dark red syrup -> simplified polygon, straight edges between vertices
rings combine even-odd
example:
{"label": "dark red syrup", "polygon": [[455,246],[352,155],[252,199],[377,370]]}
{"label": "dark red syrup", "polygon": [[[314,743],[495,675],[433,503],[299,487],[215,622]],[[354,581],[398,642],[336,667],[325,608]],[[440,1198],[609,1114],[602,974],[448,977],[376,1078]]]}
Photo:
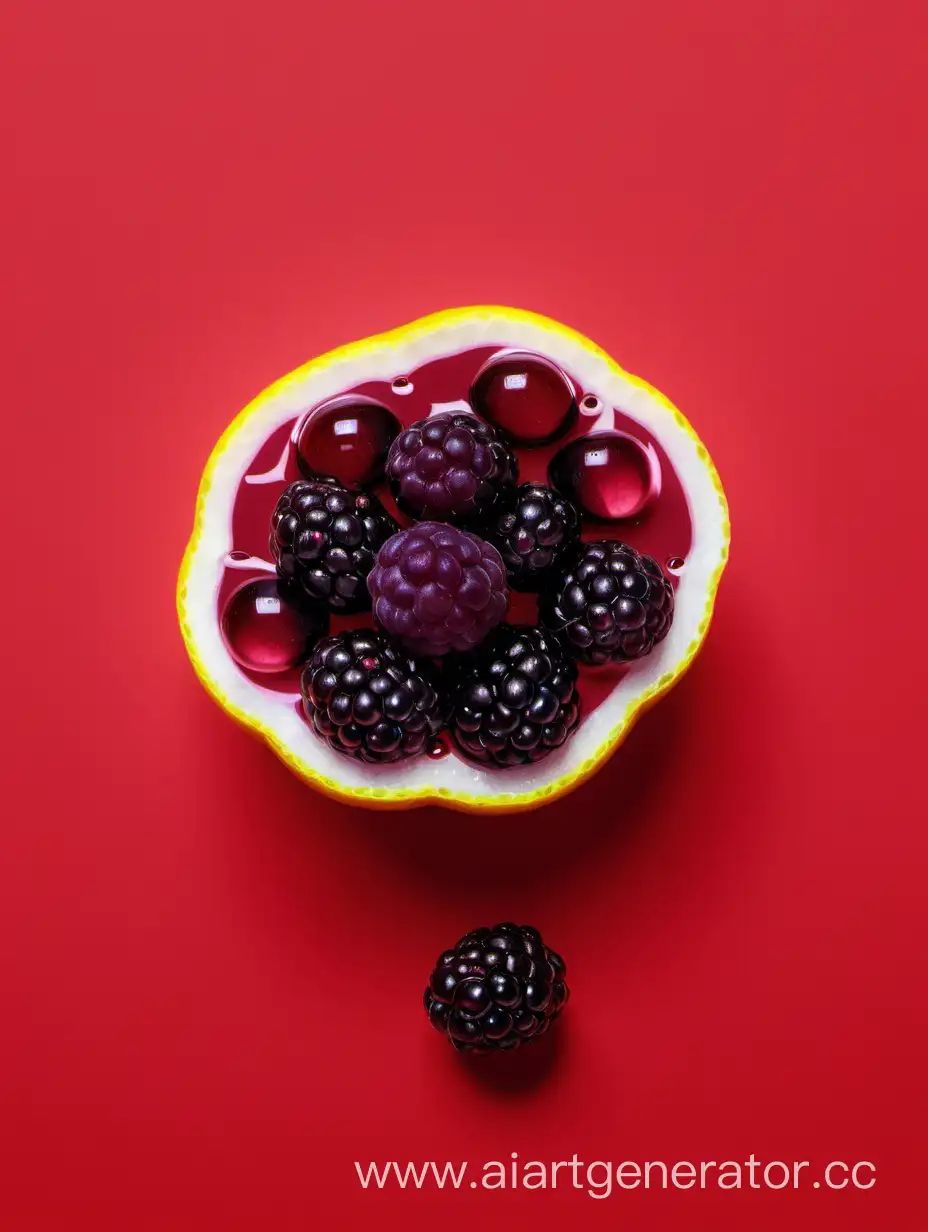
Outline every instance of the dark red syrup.
{"label": "dark red syrup", "polygon": [[[684,489],[663,448],[643,426],[616,408],[608,424],[608,409],[569,372],[578,413],[569,412],[561,435],[544,445],[516,445],[520,482],[565,483],[584,507],[583,540],[618,539],[655,558],[676,587],[691,545],[692,524]],[[366,466],[378,472],[387,435],[392,436],[392,415],[402,428],[428,415],[436,403],[452,404],[445,409],[463,411],[476,377],[502,346],[479,346],[431,361],[416,369],[399,373],[390,381],[367,381],[338,394],[340,407],[350,406],[352,398],[371,401],[390,415],[377,411],[369,435],[362,430],[361,418],[349,441],[341,441],[331,426],[323,432],[326,467],[345,483],[354,484]],[[303,413],[275,430],[259,450],[237,490],[232,513],[232,542],[236,561],[227,558],[216,599],[219,619],[232,593],[250,578],[269,577],[269,523],[276,501],[288,484],[303,476],[293,435],[309,442],[315,428]],[[585,715],[591,713],[614,689],[627,667],[581,668],[579,685]],[[299,699],[300,666],[277,672],[255,672],[242,665],[245,675],[261,686]],[[512,594],[508,619],[522,623],[536,622],[535,596]],[[512,433],[523,440],[538,434],[537,426],[517,423],[518,408],[509,403],[503,407]],[[332,618],[331,631],[371,624],[370,612],[348,618]],[[402,525],[410,521],[398,512],[387,487],[380,481],[372,489]],[[427,754],[437,758],[454,752],[443,736]],[[553,391],[546,407],[547,423],[555,421],[561,407]],[[631,442],[602,441],[602,433],[624,434]],[[350,460],[351,473],[338,474],[339,454]],[[633,515],[612,521],[598,514],[630,511]],[[594,486],[600,476],[607,489],[597,494]],[[572,483],[563,474],[572,467],[577,476]],[[605,451],[605,462],[588,456]],[[343,452],[337,448],[342,442],[351,446]]]}

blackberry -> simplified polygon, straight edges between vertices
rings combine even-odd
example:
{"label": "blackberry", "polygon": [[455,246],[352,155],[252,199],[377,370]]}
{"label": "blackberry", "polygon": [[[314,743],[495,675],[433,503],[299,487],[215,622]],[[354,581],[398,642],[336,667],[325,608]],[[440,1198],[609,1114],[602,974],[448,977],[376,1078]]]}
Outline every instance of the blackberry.
{"label": "blackberry", "polygon": [[500,552],[512,587],[519,591],[538,591],[544,586],[567,550],[579,540],[580,517],[574,503],[551,488],[537,483],[524,483],[506,497],[499,512],[488,525],[485,536]]}
{"label": "blackberry", "polygon": [[517,481],[518,465],[516,457],[491,426],[469,413],[440,412],[413,424],[392,442],[388,456],[386,472],[399,507],[414,517],[425,520],[470,520],[489,513],[499,501],[504,492]]}
{"label": "blackberry", "polygon": [[517,1048],[520,1044],[545,1033],[569,999],[564,960],[544,943],[538,929],[503,922],[492,928],[479,928],[463,936],[454,948],[440,955],[423,997],[431,1025],[448,1036],[456,1050],[478,1053]]}
{"label": "blackberry", "polygon": [[634,660],[646,656],[666,635],[672,622],[675,592],[655,560],[618,541],[600,541],[581,544],[554,586],[542,595],[539,606],[541,623],[559,638],[571,655],[583,662],[596,665]]}
{"label": "blackberry", "polygon": [[410,653],[438,657],[453,651],[469,651],[487,636],[505,614],[508,598],[504,565],[497,550],[473,534],[445,523],[421,522],[394,535],[380,551],[368,581],[376,619],[386,632],[397,638]]}
{"label": "blackberry", "polygon": [[271,522],[270,548],[279,575],[302,589],[308,599],[325,604],[332,612],[344,614],[358,612],[371,607],[366,581],[379,548],[397,529],[397,525],[376,498],[368,494],[347,490],[332,478],[294,481],[279,497]]}
{"label": "blackberry", "polygon": [[449,726],[454,743],[464,756],[487,767],[504,767],[537,762],[564,744],[578,724],[580,712],[576,667],[566,656],[553,636],[536,627],[503,625],[485,646],[457,666]]}
{"label": "blackberry", "polygon": [[370,629],[354,629],[320,640],[302,673],[301,686],[304,713],[318,736],[337,752],[369,763],[388,763],[423,753],[429,741],[444,727],[435,675],[427,665],[419,664],[405,656],[395,644]]}

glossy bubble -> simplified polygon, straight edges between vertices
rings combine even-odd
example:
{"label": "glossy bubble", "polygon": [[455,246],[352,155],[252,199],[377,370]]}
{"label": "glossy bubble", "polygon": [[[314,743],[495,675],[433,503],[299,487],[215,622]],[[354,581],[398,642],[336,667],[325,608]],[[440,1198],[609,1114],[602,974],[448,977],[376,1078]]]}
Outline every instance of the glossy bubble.
{"label": "glossy bubble", "polygon": [[552,460],[549,469],[549,477],[553,486],[574,500],[585,514],[603,520],[618,520],[636,517],[645,511],[659,496],[661,483],[660,464],[655,452],[630,435],[616,431],[604,431],[578,438],[561,449]]}
{"label": "glossy bubble", "polygon": [[284,672],[296,666],[305,659],[314,640],[323,629],[325,618],[323,614],[301,612],[282,598],[277,579],[272,577],[249,580],[234,591],[225,604],[221,620],[222,637],[229,653],[238,664],[250,671],[263,674]]}
{"label": "glossy bubble", "polygon": [[322,405],[309,413],[299,429],[297,439],[297,453],[300,469],[306,477],[333,476],[348,486],[367,486],[379,483],[383,478],[385,464],[390,445],[401,429],[399,421],[387,408],[372,400],[356,395],[347,395]]}
{"label": "glossy bubble", "polygon": [[476,412],[499,429],[514,443],[525,445],[538,445],[551,442],[566,432],[576,417],[577,409],[573,387],[564,372],[552,361],[542,356],[524,352],[504,352],[488,360],[475,379],[471,391],[471,404]]}

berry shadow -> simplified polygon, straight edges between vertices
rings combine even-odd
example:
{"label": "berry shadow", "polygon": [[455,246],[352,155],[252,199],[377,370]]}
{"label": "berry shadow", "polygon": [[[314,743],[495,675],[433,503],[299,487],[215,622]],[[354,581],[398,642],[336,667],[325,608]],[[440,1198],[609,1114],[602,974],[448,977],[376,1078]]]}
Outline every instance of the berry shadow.
{"label": "berry shadow", "polygon": [[635,845],[655,819],[649,798],[674,771],[687,730],[700,706],[697,684],[700,674],[698,662],[685,681],[642,717],[608,763],[584,785],[558,801],[531,812],[485,816],[463,814],[432,806],[391,815],[387,823],[382,815],[359,810],[346,810],[346,822],[363,831],[365,840],[383,848],[385,860],[399,860],[431,886],[439,879],[443,895],[460,897],[465,904],[474,902],[474,865],[461,857],[462,845],[483,844],[488,858],[479,862],[481,891],[492,895],[516,885],[524,889],[555,884],[582,865],[597,859],[603,846]]}
{"label": "berry shadow", "polygon": [[514,1050],[478,1055],[462,1052],[456,1054],[459,1071],[469,1083],[494,1095],[504,1098],[516,1098],[531,1092],[542,1084],[558,1064],[569,1043],[566,1016],[562,1015],[542,1037],[531,1040]]}

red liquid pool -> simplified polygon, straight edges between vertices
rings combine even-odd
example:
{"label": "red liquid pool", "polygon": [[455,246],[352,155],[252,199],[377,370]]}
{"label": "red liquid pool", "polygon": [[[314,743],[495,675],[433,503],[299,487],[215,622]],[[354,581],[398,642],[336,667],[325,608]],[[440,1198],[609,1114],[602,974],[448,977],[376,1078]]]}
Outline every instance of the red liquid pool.
{"label": "red liquid pool", "polygon": [[[675,587],[691,546],[692,524],[684,489],[662,447],[639,423],[615,409],[613,432],[632,438],[631,442],[602,441],[600,418],[603,408],[569,371],[580,412],[567,416],[566,431],[545,445],[514,447],[519,463],[519,481],[550,482],[552,477],[570,486],[563,473],[573,467],[576,494],[585,510],[583,539],[619,539],[656,558]],[[302,414],[273,432],[256,455],[236,494],[232,516],[232,544],[237,560],[224,569],[217,598],[219,619],[232,593],[251,578],[267,578],[269,560],[269,523],[278,498],[288,484],[302,477],[297,450],[291,439]],[[428,362],[415,370],[398,373],[392,381],[370,381],[344,390],[338,398],[371,400],[391,413],[403,428],[429,415],[433,404],[466,401],[477,374],[501,346],[480,346]],[[627,670],[624,666],[589,668],[580,666],[580,690],[585,715],[603,702]],[[254,672],[243,666],[245,674],[263,687],[299,698],[299,666],[278,672]],[[535,623],[535,596],[512,594],[508,619],[521,623]],[[354,434],[344,455],[359,470],[369,462]],[[331,621],[331,631],[372,624],[370,613]],[[399,514],[387,488],[381,482],[372,489],[403,526],[410,520]],[[338,435],[328,429],[323,433],[329,464],[338,466]],[[596,513],[636,511],[620,520],[607,520]],[[451,750],[443,738],[429,756],[444,756]],[[385,435],[388,419],[378,414],[375,431]],[[382,435],[372,441],[372,457],[382,451]],[[520,438],[534,435],[530,425],[519,431]],[[303,425],[302,440],[310,440],[313,432]],[[605,486],[601,493],[595,487],[600,475]],[[654,470],[660,471],[656,492]]]}

